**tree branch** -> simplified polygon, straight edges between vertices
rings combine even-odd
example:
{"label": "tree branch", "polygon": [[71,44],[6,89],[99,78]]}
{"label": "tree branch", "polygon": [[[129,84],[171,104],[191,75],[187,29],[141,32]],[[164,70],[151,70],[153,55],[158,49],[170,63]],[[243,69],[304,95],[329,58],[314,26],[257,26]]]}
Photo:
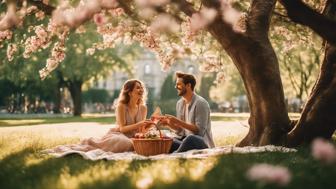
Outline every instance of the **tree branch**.
{"label": "tree branch", "polygon": [[[334,45],[336,44],[336,34],[335,36],[336,28],[336,21],[327,16],[324,15],[316,11],[309,7],[300,0],[279,0],[286,10],[288,15],[292,21],[309,27],[324,39],[330,43]],[[335,3],[332,1],[328,1],[327,5],[326,5],[328,8],[328,4]]]}
{"label": "tree branch", "polygon": [[232,50],[232,48],[229,48],[235,43],[239,43],[243,41],[247,37],[242,33],[238,32],[234,30],[232,25],[229,23],[223,21],[222,16],[221,6],[221,2],[217,0],[202,0],[203,5],[209,8],[217,9],[218,13],[218,14],[215,20],[207,27],[209,32],[211,33],[224,48],[227,52],[233,51]]}
{"label": "tree branch", "polygon": [[185,1],[187,0],[173,0],[170,2],[172,2],[178,5],[180,10],[188,16],[191,17],[193,13],[194,13],[198,12],[194,9],[193,4],[190,4],[192,3]]}
{"label": "tree branch", "polygon": [[50,5],[45,4],[40,0],[28,0],[29,3],[36,6],[39,10],[41,10],[47,15],[51,15],[52,13],[56,8]]}
{"label": "tree branch", "polygon": [[266,0],[268,1],[262,0],[253,0],[248,14],[247,33],[250,37],[251,36],[259,38],[261,37],[264,38],[268,38],[268,33],[270,25],[271,17],[273,11],[276,3],[276,0]]}

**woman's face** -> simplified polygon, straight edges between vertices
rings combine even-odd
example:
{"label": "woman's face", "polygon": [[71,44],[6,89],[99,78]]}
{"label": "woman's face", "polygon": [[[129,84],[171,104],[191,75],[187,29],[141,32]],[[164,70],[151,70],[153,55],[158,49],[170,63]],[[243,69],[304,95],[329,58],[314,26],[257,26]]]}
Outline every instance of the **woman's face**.
{"label": "woman's face", "polygon": [[130,97],[133,98],[141,98],[143,96],[144,90],[140,83],[136,82],[134,87],[132,91],[130,93]]}

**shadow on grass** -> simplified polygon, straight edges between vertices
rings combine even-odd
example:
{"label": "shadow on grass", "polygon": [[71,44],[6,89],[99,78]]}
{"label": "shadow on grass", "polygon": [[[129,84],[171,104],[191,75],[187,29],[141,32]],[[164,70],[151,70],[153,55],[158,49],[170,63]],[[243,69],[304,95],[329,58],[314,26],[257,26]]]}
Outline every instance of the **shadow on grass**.
{"label": "shadow on grass", "polygon": [[[303,188],[307,189],[326,188],[336,188],[336,182],[334,181],[336,173],[336,165],[325,165],[314,160],[311,156],[308,148],[302,148],[296,153],[288,153],[272,152],[249,154],[230,154],[220,156],[216,165],[210,171],[206,173],[203,179],[196,181],[190,179],[183,175],[173,183],[164,183],[156,181],[148,187],[154,189],[158,188],[162,189],[169,188],[179,189],[194,188],[209,188],[213,189],[226,188],[247,188],[251,189],[256,188],[274,189],[279,188]],[[5,189],[18,188],[82,188],[86,189],[93,188],[118,188],[127,189],[136,187],[132,180],[133,173],[137,172],[143,168],[159,161],[134,161],[130,162],[116,161],[88,161],[77,155],[72,155],[62,158],[52,158],[36,152],[36,150],[28,148],[6,157],[0,163],[0,186]],[[288,186],[282,187],[275,185],[252,182],[246,179],[245,175],[247,170],[255,163],[266,163],[274,165],[280,165],[288,167],[292,175],[292,180]],[[40,160],[38,163],[27,164],[27,159],[30,158]],[[186,166],[185,162],[190,160],[178,160],[180,166]]]}
{"label": "shadow on grass", "polygon": [[[107,162],[103,160],[99,161],[88,161],[77,155],[71,155],[63,158],[59,158],[45,157],[48,155],[41,154],[32,149],[25,149],[16,153],[6,157],[0,162],[0,184],[1,188],[7,189],[14,188],[67,188],[64,184],[60,183],[61,178],[65,171],[68,177],[75,176],[95,167],[100,164],[103,164],[107,169],[112,167],[117,162],[113,161],[109,161]],[[27,160],[32,156],[36,159],[41,159],[37,164],[27,165]]]}

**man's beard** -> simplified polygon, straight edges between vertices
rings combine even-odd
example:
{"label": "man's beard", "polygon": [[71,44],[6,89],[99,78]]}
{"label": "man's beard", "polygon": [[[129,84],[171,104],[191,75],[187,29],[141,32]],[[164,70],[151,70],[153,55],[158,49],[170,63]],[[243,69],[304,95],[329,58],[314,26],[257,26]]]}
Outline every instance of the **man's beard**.
{"label": "man's beard", "polygon": [[178,96],[182,96],[186,94],[186,89],[184,88],[180,89],[182,90],[178,90]]}

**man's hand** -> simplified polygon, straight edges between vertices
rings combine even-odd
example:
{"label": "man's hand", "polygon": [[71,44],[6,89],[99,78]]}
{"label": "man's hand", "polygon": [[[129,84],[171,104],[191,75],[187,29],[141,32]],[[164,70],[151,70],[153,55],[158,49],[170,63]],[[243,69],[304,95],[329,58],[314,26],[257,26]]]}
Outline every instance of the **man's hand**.
{"label": "man's hand", "polygon": [[164,114],[166,115],[161,117],[164,117],[161,119],[161,123],[167,124],[169,127],[173,129],[178,131],[182,129],[181,128],[179,125],[179,119],[174,116],[168,114]]}

